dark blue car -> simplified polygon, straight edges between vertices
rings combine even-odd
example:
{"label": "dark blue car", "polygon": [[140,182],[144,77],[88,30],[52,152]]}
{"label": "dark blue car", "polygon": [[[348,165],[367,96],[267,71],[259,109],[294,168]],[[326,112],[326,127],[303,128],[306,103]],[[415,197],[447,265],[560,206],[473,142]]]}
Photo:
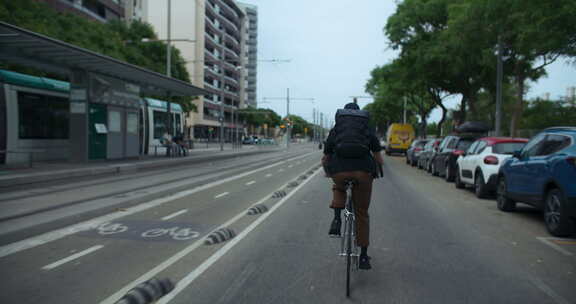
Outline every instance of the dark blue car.
{"label": "dark blue car", "polygon": [[546,227],[553,236],[566,236],[576,232],[576,127],[553,127],[543,131],[530,140],[521,151],[515,152],[513,157],[506,161],[500,168],[498,179],[497,200],[499,209],[503,211],[514,211],[517,202],[522,202],[533,206],[543,211]]}

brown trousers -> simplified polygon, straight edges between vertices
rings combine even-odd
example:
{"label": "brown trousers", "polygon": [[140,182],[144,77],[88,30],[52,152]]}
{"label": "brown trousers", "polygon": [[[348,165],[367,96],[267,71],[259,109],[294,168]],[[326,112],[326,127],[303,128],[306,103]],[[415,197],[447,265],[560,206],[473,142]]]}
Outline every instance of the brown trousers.
{"label": "brown trousers", "polygon": [[368,209],[370,204],[373,178],[370,173],[362,171],[351,171],[338,173],[331,176],[334,182],[333,189],[333,200],[330,206],[332,208],[344,208],[346,200],[346,191],[344,181],[348,178],[354,178],[358,180],[359,184],[354,187],[352,193],[352,198],[354,203],[356,220],[357,242],[358,246],[369,246],[369,218]]}

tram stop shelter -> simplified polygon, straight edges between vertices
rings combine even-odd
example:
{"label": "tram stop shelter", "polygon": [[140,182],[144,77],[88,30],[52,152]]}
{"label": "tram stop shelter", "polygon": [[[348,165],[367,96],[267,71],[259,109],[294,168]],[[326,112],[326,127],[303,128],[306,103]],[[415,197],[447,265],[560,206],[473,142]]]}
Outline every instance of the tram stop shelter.
{"label": "tram stop shelter", "polygon": [[[142,119],[139,110],[141,106],[141,95],[188,96],[203,95],[207,93],[203,89],[182,81],[82,48],[0,21],[0,62],[22,65],[65,76],[70,79],[69,96],[69,131],[68,142],[69,160],[75,162],[84,162],[96,159],[121,159],[139,156],[140,139],[138,135]],[[19,113],[9,113],[6,106],[8,94],[0,94],[0,151],[5,152],[14,147],[14,141],[18,140],[18,131],[10,132],[8,120]]]}

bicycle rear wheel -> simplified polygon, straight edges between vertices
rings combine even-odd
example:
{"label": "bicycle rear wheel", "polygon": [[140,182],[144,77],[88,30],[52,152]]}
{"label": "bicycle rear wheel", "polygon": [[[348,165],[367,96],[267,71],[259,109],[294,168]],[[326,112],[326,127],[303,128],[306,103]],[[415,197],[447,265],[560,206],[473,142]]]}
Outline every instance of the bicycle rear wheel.
{"label": "bicycle rear wheel", "polygon": [[346,238],[346,260],[347,268],[346,273],[347,271],[346,278],[346,296],[349,297],[350,295],[350,281],[351,271],[352,249],[352,221],[348,220],[347,220],[346,224],[346,228],[347,232],[345,236]]}

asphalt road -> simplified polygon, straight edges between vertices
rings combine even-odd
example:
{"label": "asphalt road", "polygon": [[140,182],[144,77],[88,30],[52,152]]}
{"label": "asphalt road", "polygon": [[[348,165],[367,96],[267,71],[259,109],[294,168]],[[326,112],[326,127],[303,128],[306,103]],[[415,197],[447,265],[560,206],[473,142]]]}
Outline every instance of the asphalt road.
{"label": "asphalt road", "polygon": [[[477,200],[470,191],[457,190],[453,185],[404,164],[403,158],[385,157],[385,178],[375,181],[371,209],[371,242],[372,270],[353,272],[352,297],[346,300],[344,289],[345,261],[337,255],[339,240],[326,237],[332,214],[327,206],[331,198],[330,183],[319,170],[319,152],[303,152],[286,161],[271,161],[256,168],[165,197],[131,207],[85,222],[0,247],[0,268],[4,277],[0,303],[113,303],[136,284],[153,277],[170,278],[178,283],[176,289],[158,303],[552,303],[557,304],[576,303],[576,241],[572,239],[557,240],[548,237],[538,213],[528,207],[511,214],[499,212],[493,200]],[[213,245],[203,244],[211,232],[222,227],[234,230],[235,237]],[[246,213],[254,204],[267,206],[268,211],[253,216]]]}

